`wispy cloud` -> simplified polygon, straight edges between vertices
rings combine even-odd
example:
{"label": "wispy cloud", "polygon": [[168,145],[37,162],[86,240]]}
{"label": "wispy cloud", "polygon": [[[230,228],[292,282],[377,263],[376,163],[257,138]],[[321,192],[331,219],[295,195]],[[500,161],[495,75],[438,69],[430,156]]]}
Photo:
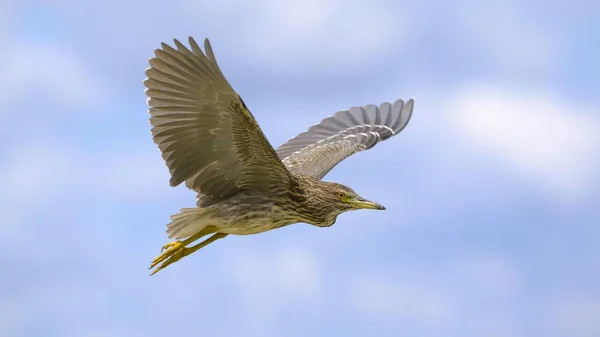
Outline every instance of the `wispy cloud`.
{"label": "wispy cloud", "polygon": [[275,69],[302,74],[308,66],[315,71],[329,73],[352,67],[359,67],[369,60],[382,55],[395,44],[401,43],[408,37],[410,16],[392,12],[381,2],[335,0],[324,2],[314,0],[281,2],[273,0],[263,0],[251,3],[232,1],[194,4],[193,8],[199,8],[210,11],[216,18],[225,15],[237,19],[237,27],[253,27],[249,29],[240,29],[237,33],[245,37],[234,41],[235,45],[254,61]]}
{"label": "wispy cloud", "polygon": [[509,88],[481,83],[465,86],[452,95],[452,103],[449,107],[447,117],[457,135],[469,143],[468,147],[475,151],[505,160],[507,168],[511,168],[533,182],[566,198],[585,196],[597,182],[598,162],[593,159],[598,156],[600,137],[597,131],[600,126],[600,119],[593,113],[594,108],[561,99],[556,95],[535,90]]}

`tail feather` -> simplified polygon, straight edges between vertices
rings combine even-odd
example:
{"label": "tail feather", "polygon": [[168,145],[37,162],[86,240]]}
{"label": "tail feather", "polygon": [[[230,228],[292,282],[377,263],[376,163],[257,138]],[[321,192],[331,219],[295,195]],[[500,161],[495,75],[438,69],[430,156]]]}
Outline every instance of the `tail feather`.
{"label": "tail feather", "polygon": [[212,209],[194,208],[182,208],[180,213],[174,214],[170,217],[171,221],[167,226],[167,233],[171,239],[182,239],[193,235],[199,232],[211,224],[211,217]]}

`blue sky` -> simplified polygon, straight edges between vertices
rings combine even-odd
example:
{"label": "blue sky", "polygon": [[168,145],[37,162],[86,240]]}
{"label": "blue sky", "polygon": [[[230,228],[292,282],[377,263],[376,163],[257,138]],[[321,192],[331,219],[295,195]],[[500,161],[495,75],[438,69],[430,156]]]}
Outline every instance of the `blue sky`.
{"label": "blue sky", "polygon": [[[194,335],[229,336],[483,336],[599,336],[600,332],[600,97],[599,3],[591,1],[503,1],[483,3],[467,0],[451,4],[435,1],[257,1],[89,2],[65,0],[52,2],[0,2],[0,129],[5,145],[0,148],[0,272],[0,336],[59,336],[64,337]],[[402,134],[338,165],[325,179],[351,185],[359,194],[386,205],[386,212],[362,211],[343,214],[331,229],[300,224],[254,236],[226,238],[149,278],[147,266],[167,240],[164,230],[171,214],[195,204],[195,195],[183,187],[169,188],[168,172],[150,136],[143,81],[148,59],[160,43],[209,36],[223,72],[246,102],[275,146],[338,110],[414,96],[416,102],[413,118]]]}

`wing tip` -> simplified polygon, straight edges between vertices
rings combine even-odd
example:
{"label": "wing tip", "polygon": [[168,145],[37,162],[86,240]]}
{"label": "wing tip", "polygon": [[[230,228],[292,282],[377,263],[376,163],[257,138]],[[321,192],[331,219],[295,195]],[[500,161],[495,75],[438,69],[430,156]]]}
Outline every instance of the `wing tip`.
{"label": "wing tip", "polygon": [[[398,118],[393,124],[394,134],[397,134],[404,130],[404,129],[409,123],[412,117],[413,112],[414,108],[414,98],[411,98],[405,101],[401,100],[397,100],[394,104],[393,107],[398,109],[397,114],[398,112]],[[402,101],[401,107],[397,107],[397,105],[401,101]]]}
{"label": "wing tip", "polygon": [[175,187],[179,185],[183,181],[177,180],[173,177],[171,177],[169,181],[169,183],[171,187]]}
{"label": "wing tip", "polygon": [[[173,49],[173,47],[164,41],[160,43],[160,48],[155,48],[154,50],[155,56],[157,52],[167,51],[168,50]],[[178,47],[182,46],[187,48],[184,43],[180,42],[183,41],[177,38],[173,38],[173,44],[177,47]],[[190,46],[194,46],[194,45],[198,46],[198,44],[193,36],[188,36],[187,40]],[[211,46],[210,41],[208,37],[204,39],[204,44],[205,48]]]}

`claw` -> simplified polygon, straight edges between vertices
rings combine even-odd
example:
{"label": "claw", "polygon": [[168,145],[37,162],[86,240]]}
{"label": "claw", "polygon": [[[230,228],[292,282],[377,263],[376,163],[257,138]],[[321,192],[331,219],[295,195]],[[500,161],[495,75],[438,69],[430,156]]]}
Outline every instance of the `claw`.
{"label": "claw", "polygon": [[149,268],[152,268],[158,264],[159,263],[161,264],[149,275],[153,275],[155,274],[159,271],[163,269],[173,263],[178,261],[185,256],[189,254],[186,253],[187,248],[183,247],[173,252],[174,253],[155,263],[153,262],[152,266]]}
{"label": "claw", "polygon": [[152,261],[150,266],[149,269],[153,268],[160,263],[164,261],[178,252],[184,249],[184,245],[182,242],[178,241],[174,241],[166,244],[161,248],[161,255],[160,255]]}
{"label": "claw", "polygon": [[166,250],[174,246],[178,246],[183,244],[179,241],[173,241],[165,244],[161,249],[161,254]]}

